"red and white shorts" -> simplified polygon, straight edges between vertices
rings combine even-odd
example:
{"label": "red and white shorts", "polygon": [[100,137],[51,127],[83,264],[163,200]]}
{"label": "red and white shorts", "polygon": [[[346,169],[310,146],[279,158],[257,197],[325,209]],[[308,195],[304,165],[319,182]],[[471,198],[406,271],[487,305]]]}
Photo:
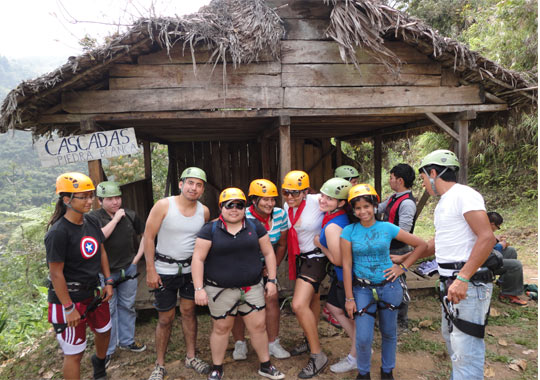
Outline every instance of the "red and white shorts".
{"label": "red and white shorts", "polygon": [[[74,355],[83,352],[86,347],[86,327],[88,326],[94,333],[104,333],[111,329],[112,325],[110,317],[109,305],[107,301],[98,306],[98,308],[88,314],[85,319],[81,321],[76,327],[68,327],[61,333],[57,335],[57,339],[65,355]],[[49,303],[48,314],[48,322],[55,324],[61,324],[66,323],[66,317],[61,304],[57,304]],[[84,313],[88,305],[93,299],[89,298],[75,304],[75,306],[80,315]]]}

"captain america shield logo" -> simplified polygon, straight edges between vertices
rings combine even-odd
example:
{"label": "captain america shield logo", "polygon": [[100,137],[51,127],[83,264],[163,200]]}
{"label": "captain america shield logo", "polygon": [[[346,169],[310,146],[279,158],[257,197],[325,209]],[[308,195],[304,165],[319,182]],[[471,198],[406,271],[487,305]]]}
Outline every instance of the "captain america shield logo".
{"label": "captain america shield logo", "polygon": [[88,259],[92,258],[96,253],[98,249],[98,242],[93,237],[87,236],[82,238],[80,246],[81,252],[83,258]]}

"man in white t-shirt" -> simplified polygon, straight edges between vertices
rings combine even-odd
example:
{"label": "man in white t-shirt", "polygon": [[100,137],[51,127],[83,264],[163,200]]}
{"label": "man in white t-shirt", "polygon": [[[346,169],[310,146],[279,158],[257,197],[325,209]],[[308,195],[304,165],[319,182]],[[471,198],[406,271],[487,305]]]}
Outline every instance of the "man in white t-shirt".
{"label": "man in white t-shirt", "polygon": [[426,189],[430,195],[440,197],[434,213],[435,237],[429,244],[428,254],[435,254],[441,279],[441,298],[443,302],[443,315],[441,328],[452,363],[452,380],[464,380],[483,379],[483,372],[485,353],[483,334],[492,292],[492,273],[481,267],[489,255],[496,241],[492,232],[482,196],[472,188],[457,183],[457,173],[459,169],[459,161],[453,152],[446,150],[437,150],[427,155],[422,161],[419,171]]}

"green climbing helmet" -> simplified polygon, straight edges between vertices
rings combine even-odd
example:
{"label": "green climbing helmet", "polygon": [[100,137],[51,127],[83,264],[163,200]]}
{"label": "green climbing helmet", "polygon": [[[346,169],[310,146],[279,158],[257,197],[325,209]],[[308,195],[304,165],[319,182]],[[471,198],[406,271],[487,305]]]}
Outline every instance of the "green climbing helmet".
{"label": "green climbing helmet", "polygon": [[181,176],[181,180],[183,180],[186,178],[195,178],[200,179],[206,183],[207,179],[205,171],[197,167],[188,167],[182,172]]}
{"label": "green climbing helmet", "polygon": [[352,188],[352,184],[347,180],[343,178],[331,178],[325,182],[322,186],[320,190],[321,193],[333,198],[341,200],[346,200],[348,195],[349,189]]}
{"label": "green climbing helmet", "polygon": [[96,189],[96,193],[97,197],[102,198],[114,197],[123,195],[122,194],[122,190],[121,192],[120,186],[117,182],[109,181],[106,181],[99,183]]}
{"label": "green climbing helmet", "polygon": [[347,179],[352,178],[359,177],[359,172],[353,167],[349,165],[343,165],[341,166],[340,166],[335,169],[334,176],[337,177]]}
{"label": "green climbing helmet", "polygon": [[442,149],[440,150],[436,150],[430,153],[423,158],[420,165],[420,170],[426,166],[431,165],[437,165],[441,166],[446,167],[454,171],[460,168],[459,158],[451,151]]}

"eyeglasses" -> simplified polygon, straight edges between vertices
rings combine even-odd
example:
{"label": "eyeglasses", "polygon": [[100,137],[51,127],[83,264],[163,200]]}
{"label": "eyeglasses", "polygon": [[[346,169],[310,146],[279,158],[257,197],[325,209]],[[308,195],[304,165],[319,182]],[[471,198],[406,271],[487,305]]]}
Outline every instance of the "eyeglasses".
{"label": "eyeglasses", "polygon": [[282,193],[283,196],[286,197],[291,196],[295,198],[299,197],[302,193],[302,191],[298,190],[283,190]]}
{"label": "eyeglasses", "polygon": [[76,196],[72,196],[72,198],[81,200],[85,201],[92,200],[92,201],[95,199],[95,195],[91,195],[91,196],[80,197]]}
{"label": "eyeglasses", "polygon": [[233,202],[228,202],[224,204],[221,206],[228,210],[235,208],[239,210],[243,210],[245,206],[243,203]]}

